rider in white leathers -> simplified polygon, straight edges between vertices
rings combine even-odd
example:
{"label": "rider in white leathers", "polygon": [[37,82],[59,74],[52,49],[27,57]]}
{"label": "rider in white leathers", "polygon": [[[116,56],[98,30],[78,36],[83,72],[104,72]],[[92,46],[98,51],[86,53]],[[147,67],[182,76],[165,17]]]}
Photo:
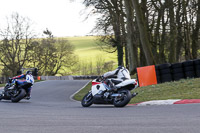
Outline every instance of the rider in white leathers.
{"label": "rider in white leathers", "polygon": [[[130,74],[130,72],[125,68],[120,66],[115,70],[107,72],[104,74],[103,73],[103,78],[104,78],[108,79],[106,81],[110,88],[111,89],[107,91],[111,91],[113,90],[115,91],[119,88],[121,87],[117,85],[119,84],[115,85],[114,84],[113,82],[116,82],[121,83],[126,80],[130,80],[131,79]],[[116,74],[117,78],[109,78],[115,76]]]}

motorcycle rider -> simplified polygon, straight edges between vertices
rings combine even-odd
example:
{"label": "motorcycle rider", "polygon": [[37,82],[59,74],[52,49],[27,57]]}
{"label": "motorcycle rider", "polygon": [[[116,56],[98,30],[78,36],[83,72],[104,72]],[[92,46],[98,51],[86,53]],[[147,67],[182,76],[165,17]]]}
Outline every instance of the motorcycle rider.
{"label": "motorcycle rider", "polygon": [[[120,66],[118,66],[118,68],[112,71],[107,72],[102,75],[103,78],[106,78],[106,83],[108,84],[109,88],[108,92],[109,91],[113,91],[112,90],[116,91],[116,90],[121,87],[119,87],[116,85],[113,84],[116,83],[121,83],[126,80],[130,80],[131,79],[129,70],[124,67]],[[112,78],[113,76],[117,76],[117,78]]]}
{"label": "motorcycle rider", "polygon": [[[17,86],[20,85],[24,85],[28,83],[31,83],[33,86],[34,80],[34,79],[32,75],[32,71],[27,71],[26,74],[24,74],[11,78],[14,79],[23,79],[23,78],[26,80],[16,80],[16,84]],[[31,92],[32,86],[28,88],[27,92],[27,96],[25,97],[28,101],[31,97]]]}

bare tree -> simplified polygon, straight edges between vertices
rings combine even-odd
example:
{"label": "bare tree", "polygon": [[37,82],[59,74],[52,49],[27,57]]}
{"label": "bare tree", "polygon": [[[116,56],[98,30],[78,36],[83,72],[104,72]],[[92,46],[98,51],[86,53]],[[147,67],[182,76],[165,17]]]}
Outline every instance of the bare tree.
{"label": "bare tree", "polygon": [[125,18],[123,7],[123,0],[95,0],[97,1],[89,0],[84,0],[84,3],[86,7],[94,7],[94,10],[92,10],[92,13],[99,14],[101,14],[101,17],[98,18],[97,23],[94,29],[96,29],[93,31],[96,31],[100,33],[100,42],[104,42],[100,44],[106,44],[111,45],[116,48],[118,57],[118,65],[124,65],[124,53],[123,49],[125,45],[125,24],[123,19]]}
{"label": "bare tree", "polygon": [[[87,2],[86,7],[91,5],[96,8],[92,12],[101,14],[101,16],[98,20],[96,29],[100,31],[104,31],[104,36],[101,36],[104,43],[113,46],[121,46],[117,44],[122,44],[124,52],[126,49],[128,52],[128,55],[125,51],[126,61],[128,56],[128,66],[131,71],[134,70],[134,67],[148,65],[157,63],[158,64],[169,62],[171,63],[178,62],[185,60],[194,59],[199,58],[199,38],[200,34],[199,30],[200,26],[200,0],[166,0],[168,1],[160,0],[95,0],[84,0]],[[119,54],[121,49],[117,49]],[[139,30],[139,36],[137,35]]]}
{"label": "bare tree", "polygon": [[2,39],[2,41],[0,43],[0,60],[5,68],[6,68],[12,72],[9,74],[16,75],[18,70],[19,70],[23,67],[26,62],[28,62],[31,55],[30,56],[30,51],[33,47],[32,43],[35,36],[31,26],[32,26],[30,19],[21,16],[17,13],[13,13],[10,18],[7,18],[7,25],[4,29],[0,29],[0,36]]}
{"label": "bare tree", "polygon": [[34,44],[35,46],[33,50],[32,59],[31,57],[32,62],[33,63],[29,65],[32,65],[40,70],[40,74],[47,75],[54,75],[58,74],[60,70],[72,67],[76,62],[77,61],[76,57],[77,58],[73,52],[74,52],[74,46],[69,43],[70,42],[65,39],[57,39],[53,36],[52,32],[47,29],[43,32],[47,37],[42,39],[41,42],[35,42]]}

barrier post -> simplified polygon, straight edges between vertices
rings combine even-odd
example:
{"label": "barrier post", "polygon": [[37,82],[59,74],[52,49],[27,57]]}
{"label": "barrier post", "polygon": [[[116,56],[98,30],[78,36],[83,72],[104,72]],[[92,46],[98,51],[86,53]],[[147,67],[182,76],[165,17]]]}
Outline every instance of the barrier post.
{"label": "barrier post", "polygon": [[41,80],[40,76],[37,76],[37,80]]}

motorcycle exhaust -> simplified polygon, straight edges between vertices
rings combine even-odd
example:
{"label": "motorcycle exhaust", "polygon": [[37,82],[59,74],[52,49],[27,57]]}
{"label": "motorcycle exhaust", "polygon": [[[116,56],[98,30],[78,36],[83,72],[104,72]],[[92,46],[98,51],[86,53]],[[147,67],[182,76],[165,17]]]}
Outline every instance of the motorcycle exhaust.
{"label": "motorcycle exhaust", "polygon": [[121,98],[122,96],[122,94],[112,94],[111,97],[114,98]]}

